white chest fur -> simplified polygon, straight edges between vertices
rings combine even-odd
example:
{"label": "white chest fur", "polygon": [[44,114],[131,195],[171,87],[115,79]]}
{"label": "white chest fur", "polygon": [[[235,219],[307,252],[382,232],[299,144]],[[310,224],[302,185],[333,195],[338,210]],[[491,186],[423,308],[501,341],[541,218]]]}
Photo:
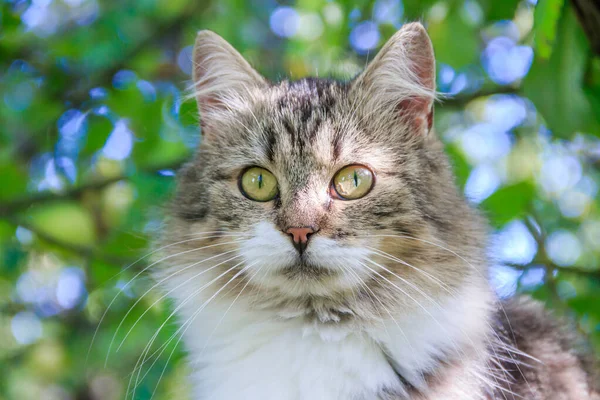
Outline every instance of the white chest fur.
{"label": "white chest fur", "polygon": [[[197,399],[243,399],[285,400],[377,399],[376,394],[384,387],[391,388],[399,386],[399,380],[379,346],[366,332],[352,332],[337,337],[321,334],[304,326],[300,320],[249,322],[247,316],[237,320],[236,327],[229,325],[226,335],[221,327],[211,338],[201,339],[190,329],[187,336],[187,341],[191,351],[190,363],[196,371],[193,375]],[[208,339],[210,344],[204,346]]]}
{"label": "white chest fur", "polygon": [[[465,292],[463,298],[448,298],[442,309],[432,308],[419,315],[399,315],[378,327],[348,328],[341,326],[311,326],[300,318],[278,319],[268,312],[248,311],[240,299],[236,305],[213,303],[202,311],[186,331],[184,339],[188,350],[194,390],[194,400],[227,400],[231,399],[292,400],[377,400],[382,388],[402,391],[402,385],[381,348],[385,348],[404,378],[417,385],[423,372],[431,372],[442,348],[450,351],[472,341],[485,331],[487,293],[478,291]],[[192,304],[179,310],[183,319],[191,316],[195,310]],[[465,312],[466,301],[471,304],[471,312]],[[486,305],[480,308],[473,308],[472,304]]]}

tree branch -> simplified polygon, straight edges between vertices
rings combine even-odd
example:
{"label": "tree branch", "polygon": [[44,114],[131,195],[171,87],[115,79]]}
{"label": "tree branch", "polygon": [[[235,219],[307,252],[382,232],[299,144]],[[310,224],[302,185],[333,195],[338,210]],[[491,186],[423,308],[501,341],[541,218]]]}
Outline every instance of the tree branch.
{"label": "tree branch", "polygon": [[534,267],[538,265],[544,265],[548,269],[555,270],[566,273],[579,275],[584,276],[595,279],[600,279],[600,270],[595,270],[576,267],[568,267],[560,266],[550,262],[545,263],[540,260],[535,259],[529,264],[525,265],[510,263],[504,263],[504,264],[516,269],[524,271],[530,268]]}
{"label": "tree branch", "polygon": [[465,106],[470,102],[478,98],[483,97],[490,96],[496,94],[520,94],[520,88],[511,86],[500,86],[498,87],[486,88],[472,93],[460,94],[453,97],[442,98],[439,102],[440,107],[450,107],[461,108]]}
{"label": "tree branch", "polygon": [[40,230],[36,227],[29,223],[15,218],[11,217],[6,219],[13,224],[24,228],[34,233],[37,237],[50,244],[61,248],[69,252],[77,255],[83,258],[90,259],[99,259],[109,264],[118,265],[127,265],[132,260],[125,259],[107,254],[92,247],[82,246],[61,240]]}
{"label": "tree branch", "polygon": [[543,265],[549,273],[555,270],[561,272],[583,276],[594,279],[600,280],[600,269],[595,270],[576,267],[566,267],[555,264],[547,255],[545,247],[545,231],[535,216],[535,212],[531,211],[531,217],[524,220],[526,226],[536,242],[538,250],[536,257],[530,264],[524,265],[508,263],[506,264],[516,269],[522,270],[526,270],[535,265]]}
{"label": "tree branch", "polygon": [[[48,68],[43,65],[35,65],[48,80],[69,82],[68,84],[73,90],[64,90],[64,85],[50,85],[47,89],[47,96],[51,98],[53,103],[61,104],[65,108],[80,108],[84,102],[89,99],[89,91],[95,87],[104,86],[110,86],[113,76],[119,71],[126,68],[135,57],[147,48],[156,47],[157,43],[181,34],[185,27],[185,22],[191,18],[201,16],[212,4],[212,0],[197,0],[191,2],[174,18],[159,22],[155,25],[149,34],[122,51],[120,57],[116,58],[104,68],[96,72],[88,71],[84,69],[71,71],[66,75],[62,69],[55,66]],[[54,140],[57,134],[56,128],[47,129],[47,136]],[[37,143],[35,139],[42,132],[29,132],[31,144]],[[103,21],[97,21],[97,25]],[[176,67],[172,70],[177,71]]]}
{"label": "tree branch", "polygon": [[124,180],[129,180],[140,173],[147,173],[152,174],[165,169],[178,169],[187,159],[187,157],[164,165],[159,165],[140,168],[137,172],[131,173],[125,173],[115,176],[93,181],[74,187],[68,189],[62,192],[57,192],[47,191],[35,193],[0,204],[0,218],[6,218],[35,204],[49,202],[64,199],[76,199],[88,191],[99,190],[116,182]]}
{"label": "tree branch", "polygon": [[600,2],[592,0],[571,0],[571,4],[572,4],[580,23],[590,42],[590,45],[595,54],[600,55]]}

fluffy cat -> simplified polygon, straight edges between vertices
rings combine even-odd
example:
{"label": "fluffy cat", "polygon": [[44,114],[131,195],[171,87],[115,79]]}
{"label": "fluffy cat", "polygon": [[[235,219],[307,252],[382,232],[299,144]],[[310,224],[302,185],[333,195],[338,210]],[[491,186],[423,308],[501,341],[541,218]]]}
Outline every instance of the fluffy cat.
{"label": "fluffy cat", "polygon": [[178,174],[178,189],[162,234],[154,277],[174,302],[188,354],[195,400],[259,399],[263,400],[402,399],[420,400],[483,399],[577,400],[600,399],[591,362],[575,351],[574,338],[535,303],[521,298],[503,304],[495,299],[487,279],[486,223],[458,192],[443,145],[431,129],[435,96],[435,64],[432,44],[420,23],[405,24],[387,43],[362,74],[348,83],[315,78],[271,83],[264,79],[224,40],[208,30],[198,34],[194,55],[194,93],[199,107],[203,139],[195,157]]}

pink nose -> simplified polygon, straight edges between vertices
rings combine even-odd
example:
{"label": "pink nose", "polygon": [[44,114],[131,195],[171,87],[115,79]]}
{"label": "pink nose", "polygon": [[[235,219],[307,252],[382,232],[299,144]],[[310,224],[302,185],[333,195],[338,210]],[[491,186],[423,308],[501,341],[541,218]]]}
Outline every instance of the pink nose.
{"label": "pink nose", "polygon": [[298,250],[301,255],[306,248],[308,244],[309,236],[314,233],[313,229],[309,227],[293,227],[295,228],[290,228],[286,231],[292,238],[293,243],[294,247]]}

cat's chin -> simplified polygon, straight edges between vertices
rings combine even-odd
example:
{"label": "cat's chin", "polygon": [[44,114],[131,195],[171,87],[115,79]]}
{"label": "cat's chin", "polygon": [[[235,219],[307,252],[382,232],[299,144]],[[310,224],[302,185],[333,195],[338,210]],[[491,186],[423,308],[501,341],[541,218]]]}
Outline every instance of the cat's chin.
{"label": "cat's chin", "polygon": [[357,286],[356,279],[351,278],[340,269],[334,268],[306,259],[298,259],[298,260],[276,269],[272,269],[267,273],[254,274],[251,279],[254,284],[278,297],[282,296],[286,298],[303,298],[306,296],[331,296],[337,293],[349,291],[353,290]]}
{"label": "cat's chin", "polygon": [[291,280],[303,280],[312,281],[326,278],[330,278],[338,274],[338,271],[315,263],[303,257],[299,257],[298,262],[283,268],[279,271],[281,275]]}

